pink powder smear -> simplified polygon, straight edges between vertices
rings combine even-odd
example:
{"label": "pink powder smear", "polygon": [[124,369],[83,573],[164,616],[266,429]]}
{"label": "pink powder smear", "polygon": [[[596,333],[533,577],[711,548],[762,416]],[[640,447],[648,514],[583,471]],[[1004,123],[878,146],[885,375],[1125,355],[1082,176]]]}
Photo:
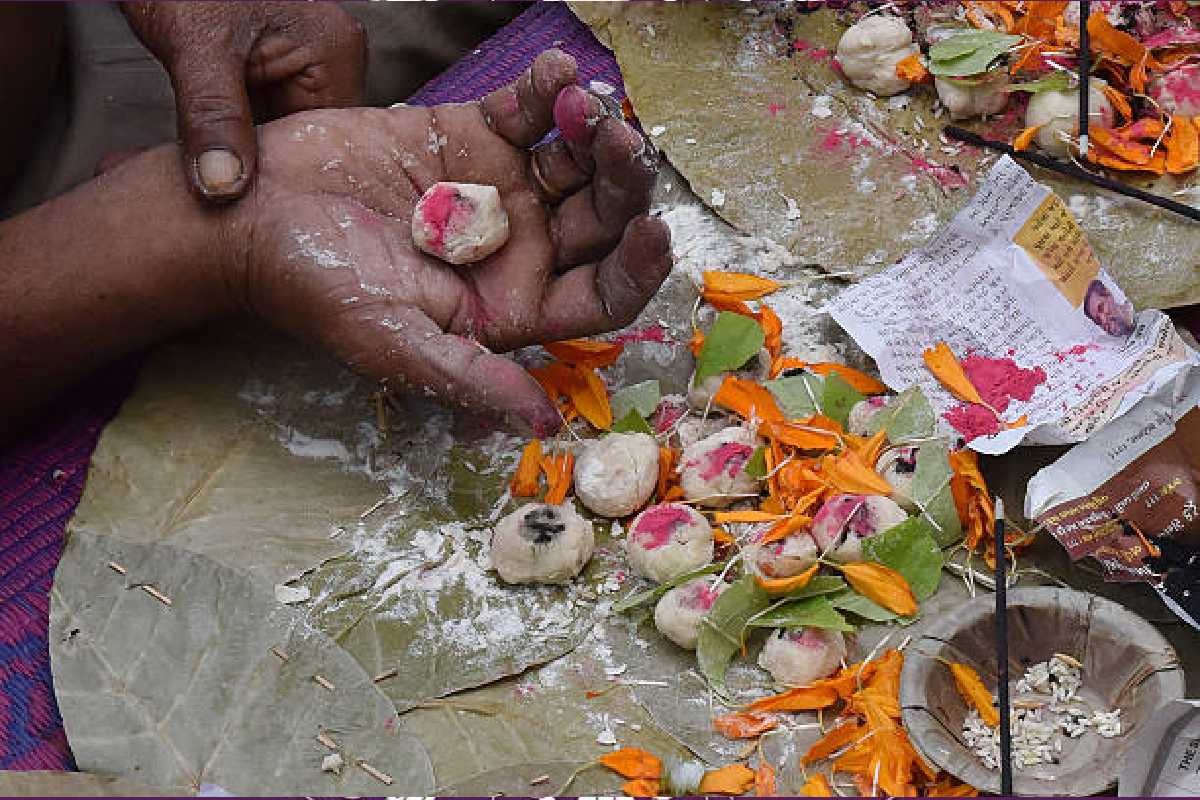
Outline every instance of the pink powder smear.
{"label": "pink powder smear", "polygon": [[[1043,368],[1022,369],[1011,358],[993,359],[971,354],[961,361],[967,376],[986,402],[1001,414],[1006,411],[1012,400],[1027,401],[1031,399],[1037,387],[1046,381],[1047,377]],[[985,407],[972,404],[961,404],[942,415],[967,441],[986,435],[993,435],[1005,429],[1004,422]]]}
{"label": "pink powder smear", "polygon": [[612,342],[624,345],[634,343],[649,342],[663,344],[675,344],[676,342],[667,335],[667,330],[660,324],[654,323],[645,326],[630,328],[612,338]]}
{"label": "pink powder smear", "polygon": [[691,515],[686,508],[670,505],[659,505],[646,510],[641,516],[637,526],[631,534],[631,541],[647,550],[652,550],[663,546],[670,542],[674,531],[691,520]]}
{"label": "pink powder smear", "polygon": [[727,470],[728,477],[734,478],[752,456],[753,452],[750,446],[737,443],[725,443],[707,455],[708,466],[701,476],[705,481],[711,481],[723,472]]}

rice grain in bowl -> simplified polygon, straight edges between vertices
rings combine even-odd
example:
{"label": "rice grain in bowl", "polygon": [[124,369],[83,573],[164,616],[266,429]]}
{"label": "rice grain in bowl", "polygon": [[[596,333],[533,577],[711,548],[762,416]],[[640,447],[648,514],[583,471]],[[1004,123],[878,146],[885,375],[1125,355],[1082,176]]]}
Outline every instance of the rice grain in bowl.
{"label": "rice grain in bowl", "polygon": [[[1013,772],[1013,793],[1023,796],[1080,796],[1101,793],[1115,784],[1118,769],[1139,728],[1157,709],[1184,695],[1184,677],[1173,649],[1151,624],[1111,601],[1078,591],[1052,587],[1012,589],[1008,594],[1009,676],[1013,684],[1034,664],[1048,661],[1055,654],[1069,654],[1082,664],[1083,685],[1077,696],[1097,710],[1119,709],[1124,735],[1105,739],[1092,729],[1077,738],[1066,738],[1056,763]],[[931,624],[908,650],[899,693],[904,723],[914,746],[929,763],[986,792],[1000,792],[1000,771],[988,769],[964,742],[963,724],[970,712],[943,661],[962,663],[977,669],[986,687],[995,692],[997,664],[994,624],[994,597],[990,594],[965,603],[942,620]]]}

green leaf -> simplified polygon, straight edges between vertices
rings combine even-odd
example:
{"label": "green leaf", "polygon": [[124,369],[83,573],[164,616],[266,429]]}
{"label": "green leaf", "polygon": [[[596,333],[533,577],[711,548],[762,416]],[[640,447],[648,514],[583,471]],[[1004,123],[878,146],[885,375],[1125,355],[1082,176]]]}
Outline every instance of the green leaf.
{"label": "green leaf", "polygon": [[655,411],[661,398],[660,384],[658,380],[649,380],[625,387],[612,394],[610,401],[614,419],[624,419],[631,411],[635,411],[642,417],[649,418]]}
{"label": "green leaf", "polygon": [[911,494],[912,498],[925,513],[921,516],[929,523],[931,534],[940,547],[944,547],[954,543],[962,537],[961,525],[950,485],[953,472],[949,462],[948,446],[942,441],[933,441],[921,445],[918,450],[913,484]]}
{"label": "green leaf", "polygon": [[922,519],[913,517],[881,534],[865,539],[862,544],[866,560],[879,562],[899,572],[908,582],[917,600],[922,601],[932,596],[937,591],[943,564],[941,549],[930,533],[928,524]]}
{"label": "green leaf", "polygon": [[659,585],[653,589],[631,595],[614,604],[613,609],[614,613],[623,613],[639,606],[657,602],[666,592],[695,578],[703,575],[717,573],[724,569],[726,563],[710,564],[684,573],[666,582]]}
{"label": "green leaf", "polygon": [[767,475],[766,457],[767,447],[763,446],[756,449],[744,468],[745,472],[751,477],[760,480],[764,479]]}
{"label": "green leaf", "polygon": [[937,426],[937,418],[932,408],[919,388],[914,386],[905,390],[891,400],[870,419],[869,431],[873,434],[881,430],[886,430],[889,442],[896,443],[930,437],[936,434]]}
{"label": "green leaf", "polygon": [[767,382],[765,386],[777,402],[785,418],[794,419],[810,417],[818,413],[824,391],[824,378],[817,375],[803,374],[778,378]]}
{"label": "green leaf", "polygon": [[929,49],[929,59],[931,63],[957,61],[984,52],[1003,53],[1023,41],[1020,36],[1005,34],[997,31],[965,29],[961,32],[948,37],[932,45]]}
{"label": "green leaf", "polygon": [[725,673],[730,660],[741,647],[742,633],[748,620],[768,607],[771,603],[766,592],[757,585],[752,576],[746,575],[735,582],[718,597],[701,623],[697,646],[697,660],[700,671],[714,691],[720,694],[724,692]]}
{"label": "green leaf", "polygon": [[931,60],[929,67],[930,72],[938,77],[960,77],[978,75],[987,72],[998,58],[1008,52],[1009,47],[987,46],[979,49],[963,57],[947,61],[935,62]]}
{"label": "green leaf", "polygon": [[1055,71],[1049,75],[1034,81],[1010,85],[1005,91],[1012,92],[1023,91],[1033,93],[1038,93],[1048,91],[1068,91],[1074,89],[1074,83],[1071,76],[1067,72]]}
{"label": "green leaf", "polygon": [[900,620],[899,616],[852,590],[848,590],[844,593],[832,596],[829,601],[833,607],[872,622],[890,622]]}
{"label": "green leaf", "polygon": [[697,359],[694,385],[700,385],[709,377],[728,371],[736,370],[760,352],[765,342],[765,334],[760,324],[755,319],[731,312],[721,312],[706,336],[705,340]]}
{"label": "green leaf", "polygon": [[849,411],[856,404],[866,398],[856,390],[839,374],[835,371],[831,371],[825,380],[821,406],[821,413],[839,423],[843,428],[847,426]]}
{"label": "green leaf", "polygon": [[836,593],[846,588],[847,584],[845,580],[838,576],[828,575],[819,575],[812,578],[805,586],[788,593],[782,599],[786,601],[797,600],[823,595]]}
{"label": "green leaf", "polygon": [[762,628],[813,627],[851,632],[857,629],[848,623],[844,617],[836,611],[826,596],[819,596],[806,599],[780,603],[751,618],[747,623],[747,627]]}
{"label": "green leaf", "polygon": [[631,409],[624,417],[610,427],[607,433],[644,433],[652,436],[653,432],[648,423],[636,409]]}

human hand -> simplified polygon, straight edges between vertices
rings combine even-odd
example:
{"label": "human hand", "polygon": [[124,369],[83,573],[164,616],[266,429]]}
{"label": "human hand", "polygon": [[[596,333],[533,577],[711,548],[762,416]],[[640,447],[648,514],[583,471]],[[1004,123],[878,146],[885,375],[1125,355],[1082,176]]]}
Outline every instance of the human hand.
{"label": "human hand", "polygon": [[[246,257],[224,277],[242,306],[335,353],[357,371],[394,388],[424,393],[477,412],[499,416],[544,435],[559,427],[556,408],[534,380],[512,360],[490,352],[611,330],[633,321],[672,267],[668,227],[646,216],[659,159],[645,139],[575,83],[576,63],[562,52],[548,51],[515,83],[474,104],[320,111],[296,115],[261,128],[259,177],[246,198],[234,208],[229,230]],[[411,213],[425,189],[439,180],[496,185],[510,220],[510,238],[504,248],[480,262],[456,269],[417,250],[411,238]],[[564,137],[529,150],[557,124]]]}
{"label": "human hand", "polygon": [[308,109],[354,105],[361,101],[366,67],[366,38],[362,26],[336,3],[260,2],[125,2],[120,4],[133,31],[166,68],[174,88],[185,172],[191,189],[205,199],[222,202],[242,195],[254,176],[257,155],[252,104],[269,118]]}

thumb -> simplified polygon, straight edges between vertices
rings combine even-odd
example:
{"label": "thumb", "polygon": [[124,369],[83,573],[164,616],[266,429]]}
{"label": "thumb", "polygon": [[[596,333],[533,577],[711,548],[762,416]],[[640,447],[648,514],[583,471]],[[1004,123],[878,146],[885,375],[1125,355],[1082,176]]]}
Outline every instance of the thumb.
{"label": "thumb", "polygon": [[211,60],[196,58],[176,62],[169,71],[176,96],[177,121],[182,147],[185,172],[193,191],[209,201],[222,202],[239,198],[250,184],[256,165],[256,142],[252,111],[246,91],[243,65],[240,60],[219,57]]}

